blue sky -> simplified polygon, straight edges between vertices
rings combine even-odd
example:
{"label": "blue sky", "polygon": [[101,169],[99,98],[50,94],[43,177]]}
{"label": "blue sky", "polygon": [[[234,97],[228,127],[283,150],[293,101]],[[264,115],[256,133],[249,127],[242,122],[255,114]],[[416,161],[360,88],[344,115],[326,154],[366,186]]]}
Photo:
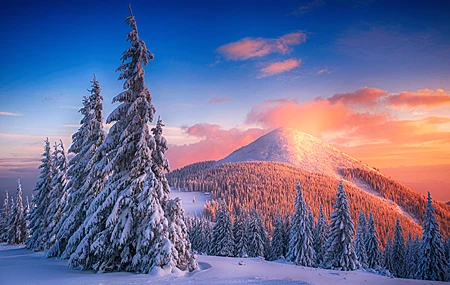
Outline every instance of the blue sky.
{"label": "blue sky", "polygon": [[[334,94],[353,92],[365,87],[378,88],[392,94],[422,90],[450,90],[450,17],[450,1],[367,1],[359,0],[341,1],[313,0],[302,1],[132,1],[132,6],[138,25],[140,36],[155,55],[155,60],[146,67],[146,80],[158,112],[168,127],[169,142],[179,145],[193,143],[206,137],[189,134],[182,126],[193,126],[200,123],[214,124],[225,130],[236,128],[245,130],[259,123],[248,119],[250,111],[268,100],[293,99],[299,104],[313,100],[318,97],[327,98]],[[39,158],[45,136],[50,136],[53,140],[62,137],[67,145],[80,119],[77,109],[90,84],[93,72],[97,74],[105,101],[105,118],[114,107],[110,102],[122,89],[115,70],[120,63],[121,52],[128,47],[125,37],[129,27],[123,22],[128,14],[127,1],[17,1],[6,2],[1,11],[1,26],[0,61],[2,65],[0,80],[0,130],[2,135],[0,157],[3,165],[1,179],[11,178],[13,173],[6,171],[14,158],[24,159],[23,166],[29,168],[34,165],[30,160]],[[229,44],[252,40],[272,44],[284,36],[293,33],[304,35],[304,40],[257,56],[236,59],[219,48]],[[420,109],[392,109],[390,117],[417,120],[431,116],[448,117],[448,108],[431,109],[425,105]],[[262,71],[276,63],[282,63],[289,60],[295,61],[295,67],[281,72],[269,73]],[[437,125],[440,132],[449,130],[449,125]],[[450,164],[448,160],[420,164]],[[223,103],[211,104],[213,98]],[[331,137],[317,133],[322,139]],[[264,129],[271,126],[259,124]],[[373,110],[358,110],[363,113]]]}

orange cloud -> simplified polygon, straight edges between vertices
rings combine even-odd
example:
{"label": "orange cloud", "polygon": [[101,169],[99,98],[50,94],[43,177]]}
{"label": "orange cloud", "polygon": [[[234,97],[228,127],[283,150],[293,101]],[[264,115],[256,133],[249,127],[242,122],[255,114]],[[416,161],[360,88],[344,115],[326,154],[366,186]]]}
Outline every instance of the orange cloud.
{"label": "orange cloud", "polygon": [[409,108],[424,107],[428,108],[439,107],[445,105],[450,105],[450,95],[442,89],[431,90],[429,89],[423,89],[416,92],[402,92],[396,95],[390,95],[387,99],[387,104],[393,107],[404,107]]}
{"label": "orange cloud", "polygon": [[274,101],[268,100],[252,109],[247,115],[246,122],[252,124],[258,124],[266,128],[272,129],[283,126],[298,129],[316,136],[320,136],[324,132],[350,130],[358,126],[370,124],[377,124],[388,119],[388,114],[380,114],[358,113],[348,108],[343,103],[338,103],[334,104],[327,100],[318,100],[300,103],[294,100],[284,101]]}
{"label": "orange cloud", "polygon": [[273,53],[277,53],[286,54],[292,51],[291,46],[298,45],[306,41],[306,34],[299,31],[284,35],[278,38],[245,38],[235,42],[229,43],[219,47],[217,51],[229,60],[244,60],[256,57],[261,57]]}
{"label": "orange cloud", "polygon": [[382,97],[388,95],[388,92],[377,88],[370,88],[366,87],[353,92],[345,93],[341,93],[335,94],[329,98],[327,100],[333,103],[353,104],[358,105],[362,105],[369,106],[377,104],[377,100]]}
{"label": "orange cloud", "polygon": [[218,160],[223,158],[238,148],[239,148],[250,143],[265,133],[263,130],[255,128],[244,130],[242,130],[235,128],[228,130],[224,130],[218,125],[203,123],[183,128],[186,134],[199,138],[199,142],[188,144],[175,146],[175,145],[170,146],[167,152],[167,156],[170,162],[171,168],[174,169],[184,166],[191,163],[208,160]]}
{"label": "orange cloud", "polygon": [[301,64],[301,60],[299,59],[288,59],[286,60],[281,62],[277,62],[270,64],[261,70],[262,74],[258,77],[264,77],[273,75],[285,72],[293,69],[297,67]]}

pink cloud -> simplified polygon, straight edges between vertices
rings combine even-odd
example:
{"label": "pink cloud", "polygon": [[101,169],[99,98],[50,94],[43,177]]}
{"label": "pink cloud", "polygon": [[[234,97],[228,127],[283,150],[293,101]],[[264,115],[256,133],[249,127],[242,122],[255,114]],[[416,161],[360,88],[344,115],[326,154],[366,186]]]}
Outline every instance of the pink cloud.
{"label": "pink cloud", "polygon": [[278,38],[245,38],[235,42],[229,43],[219,47],[217,51],[221,54],[228,60],[244,60],[256,57],[261,57],[273,53],[277,53],[286,54],[292,51],[292,46],[301,44],[306,41],[306,34],[299,31],[284,35]]}
{"label": "pink cloud", "polygon": [[411,108],[422,107],[430,108],[439,107],[445,105],[450,105],[450,94],[446,93],[443,89],[429,90],[431,89],[423,89],[416,92],[402,92],[398,94],[394,95],[390,95],[387,99],[387,104],[393,107],[405,107],[411,109]]}
{"label": "pink cloud", "polygon": [[230,98],[226,97],[214,97],[209,100],[210,105],[211,104],[220,104],[229,102],[233,101]]}
{"label": "pink cloud", "polygon": [[288,59],[286,60],[281,62],[277,62],[270,64],[261,70],[262,73],[259,78],[269,76],[281,73],[291,70],[297,67],[301,64],[301,60],[297,59]]}
{"label": "pink cloud", "polygon": [[357,105],[372,106],[376,104],[378,99],[388,95],[388,92],[377,88],[371,88],[365,87],[354,92],[333,94],[335,95],[325,99],[332,103],[338,103]]}

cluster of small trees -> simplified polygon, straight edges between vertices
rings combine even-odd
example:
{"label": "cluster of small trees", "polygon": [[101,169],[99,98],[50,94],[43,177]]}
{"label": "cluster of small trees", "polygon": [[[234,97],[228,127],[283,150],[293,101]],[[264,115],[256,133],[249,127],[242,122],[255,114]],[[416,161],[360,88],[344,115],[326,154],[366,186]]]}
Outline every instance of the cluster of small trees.
{"label": "cluster of small trees", "polygon": [[27,196],[25,203],[23,201],[22,190],[20,180],[17,180],[17,188],[15,200],[12,196],[10,201],[8,191],[6,191],[3,205],[3,209],[0,213],[0,242],[5,242],[12,245],[17,244],[21,244],[25,241],[29,234],[27,227],[26,217],[28,214],[31,207]]}
{"label": "cluster of small trees", "polygon": [[261,214],[254,207],[249,213],[239,209],[233,220],[229,209],[223,200],[219,203],[214,224],[204,217],[192,217],[188,219],[189,235],[193,249],[205,254],[242,257],[264,257],[270,260],[285,259],[302,266],[342,270],[353,270],[361,268],[387,275],[386,268],[394,277],[446,281],[450,280],[449,264],[450,248],[450,239],[446,244],[440,232],[431,198],[428,198],[424,219],[422,239],[417,236],[413,241],[411,233],[405,245],[403,229],[398,218],[394,232],[394,239],[389,238],[384,251],[379,240],[372,211],[367,221],[365,213],[360,211],[356,231],[350,213],[350,209],[347,195],[341,181],[339,185],[329,224],[321,206],[316,223],[311,210],[305,201],[300,184],[296,185],[297,193],[294,205],[295,210],[292,216],[277,214],[273,222],[271,234],[265,229]]}
{"label": "cluster of small trees", "polygon": [[[83,115],[80,128],[72,137],[72,144],[68,151],[75,155],[69,162],[61,141],[52,152],[47,138],[40,168],[40,178],[35,187],[36,194],[27,219],[29,234],[20,235],[20,243],[29,235],[25,242],[26,248],[38,251],[45,251],[46,257],[60,257],[69,260],[69,267],[101,272],[116,271],[128,271],[146,273],[155,268],[176,268],[193,270],[196,266],[196,260],[191,254],[187,229],[184,223],[184,213],[179,199],[169,200],[170,187],[164,174],[170,170],[165,153],[168,144],[162,134],[164,125],[158,117],[155,128],[149,129],[148,123],[153,121],[155,112],[151,95],[145,84],[143,66],[154,57],[139,36],[134,16],[130,7],[130,15],[125,22],[132,28],[126,37],[131,46],[123,52],[122,63],[117,70],[121,72],[118,80],[124,80],[123,91],[112,100],[121,104],[107,117],[106,123],[112,124],[107,136],[103,129],[101,86],[94,75],[89,96],[82,99],[83,106],[79,111]],[[17,234],[16,219],[11,218],[8,227]],[[11,212],[7,206],[2,213]],[[19,227],[23,228],[24,222],[23,217]]]}

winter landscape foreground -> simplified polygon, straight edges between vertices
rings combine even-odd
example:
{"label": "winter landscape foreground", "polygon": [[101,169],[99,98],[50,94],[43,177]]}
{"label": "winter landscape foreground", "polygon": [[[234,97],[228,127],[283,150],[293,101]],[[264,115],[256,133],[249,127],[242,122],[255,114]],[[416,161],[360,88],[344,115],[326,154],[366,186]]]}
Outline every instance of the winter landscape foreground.
{"label": "winter landscape foreground", "polygon": [[[359,270],[346,272],[303,267],[279,261],[275,262],[266,261],[256,258],[246,258],[246,259],[198,255],[199,268],[192,273],[182,272],[175,274],[166,274],[162,272],[152,272],[148,274],[137,274],[123,272],[96,274],[92,271],[80,271],[69,269],[66,261],[53,258],[45,258],[44,253],[30,251],[21,246],[12,246],[0,244],[0,285],[28,285],[32,284],[39,285],[71,285],[80,284],[111,285],[118,284],[122,285],[149,284],[197,284],[281,284],[383,284],[447,284],[444,282],[412,280],[385,277]],[[240,261],[244,261],[244,265],[239,265]]]}

